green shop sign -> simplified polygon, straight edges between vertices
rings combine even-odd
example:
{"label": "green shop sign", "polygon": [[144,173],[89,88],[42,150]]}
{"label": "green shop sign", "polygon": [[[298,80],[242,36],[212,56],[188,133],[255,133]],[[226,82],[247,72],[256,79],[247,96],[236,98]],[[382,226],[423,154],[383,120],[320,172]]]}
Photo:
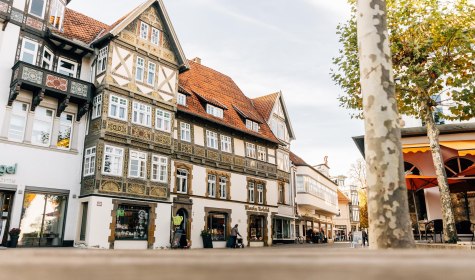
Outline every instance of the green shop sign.
{"label": "green shop sign", "polygon": [[15,164],[11,166],[4,165],[0,165],[0,176],[1,176],[8,174],[12,174],[10,175],[16,174],[17,164]]}

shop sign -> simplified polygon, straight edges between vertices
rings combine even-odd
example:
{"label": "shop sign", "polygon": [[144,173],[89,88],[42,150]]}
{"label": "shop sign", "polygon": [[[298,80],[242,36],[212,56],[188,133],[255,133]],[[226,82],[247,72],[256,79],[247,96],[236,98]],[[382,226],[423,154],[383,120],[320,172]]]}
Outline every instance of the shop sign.
{"label": "shop sign", "polygon": [[123,209],[118,209],[117,212],[117,217],[121,217],[125,216],[125,210]]}
{"label": "shop sign", "polygon": [[11,166],[4,165],[0,165],[0,177],[6,175],[12,175],[16,174],[17,164],[15,164]]}
{"label": "shop sign", "polygon": [[245,208],[246,211],[262,212],[266,212],[266,213],[270,212],[270,211],[269,207],[262,206],[246,205]]}

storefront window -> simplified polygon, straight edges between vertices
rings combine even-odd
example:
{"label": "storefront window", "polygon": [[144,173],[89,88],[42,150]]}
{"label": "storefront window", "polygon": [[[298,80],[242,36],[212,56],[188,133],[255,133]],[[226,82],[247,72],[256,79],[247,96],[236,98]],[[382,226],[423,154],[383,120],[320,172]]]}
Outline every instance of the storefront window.
{"label": "storefront window", "polygon": [[149,211],[149,207],[134,206],[128,205],[119,205],[117,211],[116,215],[116,219],[115,240],[147,240],[148,238]]}
{"label": "storefront window", "polygon": [[291,237],[291,228],[290,220],[284,219],[274,219],[274,239],[290,239]]}
{"label": "storefront window", "polygon": [[249,232],[250,241],[263,241],[264,237],[264,219],[266,219],[262,216],[251,215],[249,219],[249,224],[250,234]]}
{"label": "storefront window", "polygon": [[212,240],[215,241],[225,241],[227,238],[226,230],[227,222],[228,217],[226,213],[210,213],[208,217],[208,228],[211,232]]}

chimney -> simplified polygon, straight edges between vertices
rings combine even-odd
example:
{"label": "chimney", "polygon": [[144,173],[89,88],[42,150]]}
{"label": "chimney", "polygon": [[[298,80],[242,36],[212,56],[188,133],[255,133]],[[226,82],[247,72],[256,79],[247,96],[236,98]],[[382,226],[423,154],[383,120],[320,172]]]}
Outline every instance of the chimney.
{"label": "chimney", "polygon": [[196,63],[201,65],[201,58],[197,57],[193,58],[192,61]]}

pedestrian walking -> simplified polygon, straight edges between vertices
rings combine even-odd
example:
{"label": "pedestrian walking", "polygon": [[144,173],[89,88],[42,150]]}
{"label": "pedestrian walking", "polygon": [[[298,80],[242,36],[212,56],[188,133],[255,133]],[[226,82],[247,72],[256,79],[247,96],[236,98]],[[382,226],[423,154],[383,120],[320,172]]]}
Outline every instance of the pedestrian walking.
{"label": "pedestrian walking", "polygon": [[363,246],[367,246],[366,245],[368,239],[368,235],[365,229],[363,229],[362,232],[362,240]]}
{"label": "pedestrian walking", "polygon": [[230,238],[228,240],[226,247],[231,248],[235,248],[236,246],[236,244],[237,236],[242,237],[238,230],[238,224],[236,224],[231,230]]}

